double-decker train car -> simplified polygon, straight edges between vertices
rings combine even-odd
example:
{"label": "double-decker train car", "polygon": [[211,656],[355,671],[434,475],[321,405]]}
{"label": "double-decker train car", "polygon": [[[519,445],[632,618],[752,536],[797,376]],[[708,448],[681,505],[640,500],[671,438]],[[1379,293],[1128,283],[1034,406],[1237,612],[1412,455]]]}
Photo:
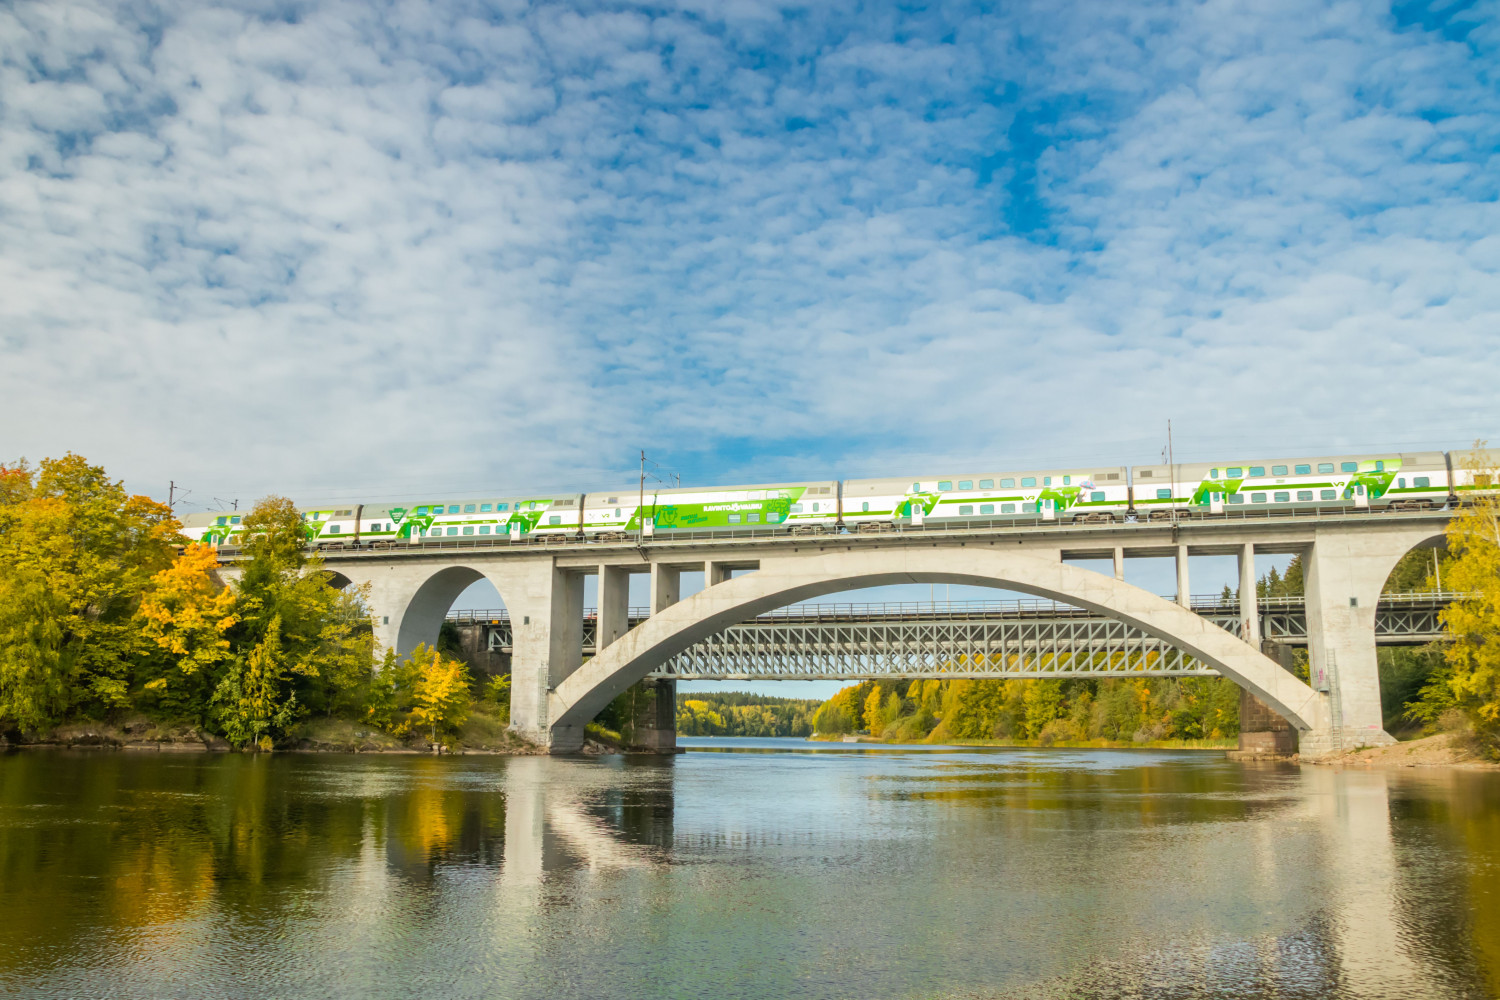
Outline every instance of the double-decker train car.
{"label": "double-decker train car", "polygon": [[[430,500],[417,505],[377,503],[301,508],[307,543],[314,548],[383,547],[430,542],[590,538],[602,540],[703,531],[726,533],[774,530],[795,532],[884,531],[904,526],[951,526],[1043,520],[1083,521],[1140,520],[1253,511],[1294,513],[1300,509],[1400,510],[1440,507],[1497,487],[1493,477],[1454,469],[1449,455],[1438,451],[1310,458],[1260,459],[1215,463],[1003,471],[843,481],[833,480],[707,488],[654,489],[643,496],[638,488],[587,494]],[[194,541],[236,548],[244,542],[243,513],[209,512],[184,516],[183,536]]]}
{"label": "double-decker train car", "polygon": [[1447,454],[1430,452],[1367,456],[1340,456],[1253,460],[1221,463],[1191,463],[1132,467],[1133,506],[1138,516],[1154,519],[1197,512],[1222,513],[1228,510],[1253,509],[1293,511],[1299,508],[1369,508],[1414,509],[1443,506],[1450,501],[1452,475]]}
{"label": "double-decker train car", "polygon": [[915,525],[1015,518],[1106,520],[1124,516],[1129,504],[1127,467],[1100,469],[1096,466],[1067,469],[986,472],[907,479],[846,480],[842,487],[843,523],[867,531],[877,523],[903,521]]}

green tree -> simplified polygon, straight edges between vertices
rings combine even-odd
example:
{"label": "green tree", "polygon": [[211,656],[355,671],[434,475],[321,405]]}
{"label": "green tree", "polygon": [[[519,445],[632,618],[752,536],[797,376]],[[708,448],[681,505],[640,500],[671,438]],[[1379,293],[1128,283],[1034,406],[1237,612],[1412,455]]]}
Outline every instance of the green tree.
{"label": "green tree", "polygon": [[0,719],[28,729],[40,729],[76,712],[96,714],[127,705],[131,667],[150,651],[134,615],[153,575],[166,568],[173,558],[179,527],[168,508],[145,497],[128,495],[120,484],[77,454],[61,458],[44,460],[34,475],[25,465],[7,469],[0,477]]}
{"label": "green tree", "polygon": [[[1412,712],[1433,726],[1448,708],[1457,708],[1467,716],[1485,753],[1500,758],[1500,497],[1478,493],[1450,519],[1445,535],[1451,556],[1443,570],[1445,588],[1468,596],[1451,603],[1440,615],[1450,639],[1444,654],[1445,663]],[[1467,463],[1478,482],[1494,482],[1495,464],[1480,442]]]}

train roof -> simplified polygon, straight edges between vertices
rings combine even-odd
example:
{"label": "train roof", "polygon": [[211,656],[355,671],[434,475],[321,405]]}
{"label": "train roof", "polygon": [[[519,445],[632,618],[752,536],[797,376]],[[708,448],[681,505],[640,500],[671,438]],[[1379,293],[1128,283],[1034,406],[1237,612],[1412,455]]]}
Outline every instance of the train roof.
{"label": "train roof", "polygon": [[1403,468],[1430,468],[1441,469],[1445,467],[1445,457],[1443,452],[1387,452],[1377,453],[1312,456],[1235,458],[1217,461],[1178,462],[1173,465],[1161,464],[1132,466],[1131,470],[1132,480],[1145,478],[1164,479],[1171,477],[1174,467],[1178,476],[1201,477],[1205,470],[1231,467],[1270,467],[1282,465],[1292,468],[1299,464],[1390,461],[1400,460]]}
{"label": "train roof", "polygon": [[932,484],[951,482],[1031,478],[1058,477],[1076,477],[1096,482],[1126,482],[1128,469],[1124,466],[1105,467],[1096,465],[1084,467],[1039,469],[1033,470],[1010,469],[997,471],[946,473],[938,475],[915,475],[902,478],[886,477],[875,479],[847,480],[843,483],[845,495],[856,494],[905,493],[913,483]]}

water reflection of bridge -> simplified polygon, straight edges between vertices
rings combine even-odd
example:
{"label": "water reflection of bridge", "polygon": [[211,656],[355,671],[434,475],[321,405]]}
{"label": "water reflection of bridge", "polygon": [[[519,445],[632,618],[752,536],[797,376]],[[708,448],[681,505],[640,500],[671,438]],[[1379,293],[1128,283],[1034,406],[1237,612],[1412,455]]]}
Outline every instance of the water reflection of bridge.
{"label": "water reflection of bridge", "polygon": [[[673,658],[652,676],[681,679],[849,679],[871,677],[1024,677],[1112,675],[1217,676],[1214,671],[1169,642],[1112,618],[1042,598],[1013,600],[939,603],[829,603],[794,605],[772,611],[708,637]],[[1439,614],[1456,595],[1444,592],[1383,594],[1376,615],[1376,641],[1382,645],[1418,645],[1441,638]],[[1258,635],[1284,652],[1308,645],[1308,625],[1303,598],[1266,598],[1259,601]],[[513,647],[510,616],[503,610],[450,612],[448,623],[468,632],[467,646],[508,657]],[[1244,632],[1238,599],[1211,595],[1191,598],[1192,611],[1236,635]],[[597,615],[589,608],[583,618],[583,655],[595,653]],[[649,608],[632,608],[628,619],[632,629],[649,618]]]}

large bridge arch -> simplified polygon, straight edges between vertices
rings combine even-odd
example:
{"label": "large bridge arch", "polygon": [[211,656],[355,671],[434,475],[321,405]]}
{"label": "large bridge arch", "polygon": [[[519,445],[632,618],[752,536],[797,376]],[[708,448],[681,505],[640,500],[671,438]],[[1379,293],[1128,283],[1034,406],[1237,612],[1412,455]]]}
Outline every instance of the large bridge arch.
{"label": "large bridge arch", "polygon": [[905,583],[952,583],[1003,588],[1070,603],[1113,617],[1177,646],[1241,684],[1303,731],[1325,731],[1330,727],[1327,696],[1318,693],[1250,645],[1190,611],[1145,590],[1049,556],[986,546],[966,546],[958,548],[898,549],[828,552],[762,561],[760,570],[713,586],[659,612],[609,646],[562,681],[548,696],[545,736],[555,752],[569,752],[581,745],[583,727],[613,698],[667,660],[710,634],[778,607],[842,591]]}

